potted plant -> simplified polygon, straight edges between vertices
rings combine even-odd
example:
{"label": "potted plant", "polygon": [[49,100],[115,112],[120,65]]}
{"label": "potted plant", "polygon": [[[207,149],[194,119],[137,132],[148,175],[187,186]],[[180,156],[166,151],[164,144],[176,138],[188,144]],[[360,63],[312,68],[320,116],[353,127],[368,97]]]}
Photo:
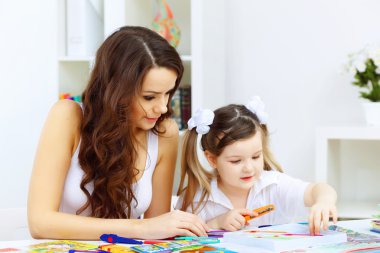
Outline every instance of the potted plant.
{"label": "potted plant", "polygon": [[352,84],[360,88],[360,97],[364,99],[367,102],[363,102],[363,106],[367,123],[370,125],[380,126],[380,57],[380,47],[373,46],[369,46],[364,49],[358,52],[349,55],[349,59],[348,68],[349,72],[353,74],[354,79]]}

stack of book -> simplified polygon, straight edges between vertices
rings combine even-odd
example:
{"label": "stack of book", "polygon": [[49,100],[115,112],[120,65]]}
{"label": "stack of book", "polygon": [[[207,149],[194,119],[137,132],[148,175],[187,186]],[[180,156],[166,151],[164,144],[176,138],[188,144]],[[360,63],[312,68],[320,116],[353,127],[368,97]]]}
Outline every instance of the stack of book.
{"label": "stack of book", "polygon": [[179,87],[177,91],[174,93],[171,104],[172,105],[173,113],[172,118],[176,121],[178,125],[180,130],[186,129],[187,127],[187,123],[191,116],[191,86],[189,85],[184,85]]}
{"label": "stack of book", "polygon": [[372,225],[371,231],[373,232],[380,233],[380,220],[378,219],[371,221],[371,227]]}
{"label": "stack of book", "polygon": [[[380,233],[380,214],[376,214],[372,216],[377,219],[371,221],[371,227],[372,225],[371,231],[374,232]],[[378,208],[380,211],[380,204],[378,204]]]}

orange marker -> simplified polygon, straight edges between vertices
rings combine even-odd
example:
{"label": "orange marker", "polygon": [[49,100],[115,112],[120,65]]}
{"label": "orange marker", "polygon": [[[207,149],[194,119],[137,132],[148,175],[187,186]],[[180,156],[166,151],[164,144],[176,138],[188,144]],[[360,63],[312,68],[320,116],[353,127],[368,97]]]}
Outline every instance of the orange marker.
{"label": "orange marker", "polygon": [[256,216],[252,217],[248,215],[244,216],[244,217],[246,221],[247,222],[252,219],[259,217],[268,213],[275,210],[275,206],[272,204],[271,204],[261,207],[258,208],[253,210],[254,212],[258,213],[258,216]]}

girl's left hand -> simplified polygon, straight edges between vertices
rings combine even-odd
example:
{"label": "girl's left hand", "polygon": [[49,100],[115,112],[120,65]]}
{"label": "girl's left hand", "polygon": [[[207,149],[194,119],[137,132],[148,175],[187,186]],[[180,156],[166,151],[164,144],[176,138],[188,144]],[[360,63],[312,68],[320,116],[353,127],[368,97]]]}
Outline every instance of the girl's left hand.
{"label": "girl's left hand", "polygon": [[310,234],[313,235],[319,235],[320,231],[321,223],[323,224],[323,230],[327,230],[328,228],[328,223],[331,216],[335,224],[337,221],[337,209],[334,203],[328,202],[318,202],[311,206],[310,210],[309,219],[308,218],[309,224]]}

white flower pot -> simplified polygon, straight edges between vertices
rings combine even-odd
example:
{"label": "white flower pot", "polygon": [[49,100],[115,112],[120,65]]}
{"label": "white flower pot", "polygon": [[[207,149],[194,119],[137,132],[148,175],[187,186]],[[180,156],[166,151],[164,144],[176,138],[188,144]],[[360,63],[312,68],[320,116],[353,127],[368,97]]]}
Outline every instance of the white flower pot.
{"label": "white flower pot", "polygon": [[374,126],[380,126],[380,102],[366,102],[362,104],[364,109],[365,117],[367,124],[367,125]]}

